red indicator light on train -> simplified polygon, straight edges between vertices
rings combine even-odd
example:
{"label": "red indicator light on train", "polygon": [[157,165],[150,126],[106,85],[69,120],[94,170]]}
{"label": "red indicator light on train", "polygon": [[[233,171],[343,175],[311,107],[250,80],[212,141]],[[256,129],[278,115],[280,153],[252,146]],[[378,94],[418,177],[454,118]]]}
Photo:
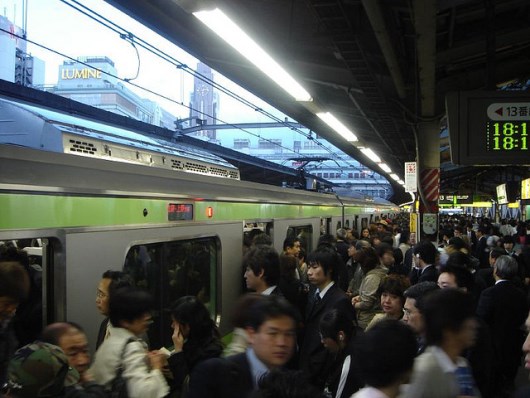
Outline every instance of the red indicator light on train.
{"label": "red indicator light on train", "polygon": [[206,212],[206,214],[208,218],[212,218],[213,216],[213,208],[211,207],[207,207]]}

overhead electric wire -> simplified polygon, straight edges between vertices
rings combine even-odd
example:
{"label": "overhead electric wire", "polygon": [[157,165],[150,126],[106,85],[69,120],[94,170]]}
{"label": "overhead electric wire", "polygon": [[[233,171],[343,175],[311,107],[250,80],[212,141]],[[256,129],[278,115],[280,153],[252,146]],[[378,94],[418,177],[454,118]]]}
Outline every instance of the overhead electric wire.
{"label": "overhead electric wire", "polygon": [[[204,82],[221,92],[226,94],[246,106],[279,123],[313,141],[320,147],[327,151],[334,158],[342,162],[348,167],[359,170],[359,167],[343,159],[333,150],[312,137],[310,133],[306,133],[288,122],[257,106],[248,100],[194,70],[184,63],[156,47],[97,12],[75,0],[60,0],[61,2],[117,34],[132,45],[136,52],[138,60],[137,74],[132,78],[122,78],[100,69],[30,39],[12,33],[0,28],[0,30],[10,34],[46,50],[100,72],[160,98],[184,107],[199,114],[210,118],[265,141],[271,144],[300,156],[300,153],[294,150],[255,133],[191,107],[162,94],[133,82],[140,74],[141,60],[137,45],[179,69]],[[385,186],[380,183],[376,186]]]}

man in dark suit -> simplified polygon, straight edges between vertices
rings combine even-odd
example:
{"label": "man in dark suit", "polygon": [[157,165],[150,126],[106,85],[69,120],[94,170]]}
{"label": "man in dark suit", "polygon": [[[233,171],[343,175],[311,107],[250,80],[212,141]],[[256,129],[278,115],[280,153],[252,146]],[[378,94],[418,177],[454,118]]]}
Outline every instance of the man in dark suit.
{"label": "man in dark suit", "polygon": [[282,295],[278,287],[280,276],[280,260],[279,255],[273,247],[266,245],[258,245],[251,248],[245,256],[243,262],[245,269],[244,276],[247,288],[263,295]]}
{"label": "man in dark suit", "polygon": [[109,270],[104,272],[98,286],[96,294],[96,305],[100,313],[105,316],[105,319],[101,322],[96,343],[96,350],[102,344],[104,340],[108,338],[112,332],[112,326],[109,321],[108,314],[108,308],[110,295],[119,288],[132,286],[132,282],[129,276],[123,272]]}
{"label": "man in dark suit", "polygon": [[436,257],[438,253],[436,248],[430,241],[426,240],[417,244],[413,249],[414,256],[413,261],[414,266],[409,275],[411,285],[422,282],[438,282],[438,272],[435,266]]}
{"label": "man in dark suit", "polygon": [[317,387],[323,388],[327,375],[327,370],[332,361],[330,355],[322,344],[319,329],[320,318],[328,311],[334,309],[344,312],[351,321],[355,322],[355,312],[349,298],[334,282],[336,275],[336,254],[332,248],[320,247],[308,255],[308,269],[307,273],[309,282],[312,284],[306,309],[303,339],[301,345],[299,363],[300,367]]}
{"label": "man in dark suit", "polygon": [[188,398],[221,398],[230,397],[245,398],[258,388],[260,379],[272,370],[284,367],[291,357],[294,351],[296,343],[296,311],[283,297],[275,296],[269,296],[261,300],[256,301],[249,311],[249,317],[245,322],[250,345],[244,353],[225,358],[215,358],[207,360],[197,365],[190,376]]}
{"label": "man in dark suit", "polygon": [[486,227],[480,226],[476,233],[476,238],[477,240],[474,253],[474,256],[480,261],[480,269],[489,268],[489,249],[487,243],[487,233],[488,231]]}
{"label": "man in dark suit", "polygon": [[494,352],[495,396],[507,396],[512,392],[514,380],[521,360],[521,346],[524,339],[522,328],[528,313],[528,307],[525,294],[511,281],[518,275],[518,265],[515,259],[507,255],[502,255],[495,261],[494,269],[495,285],[484,290],[480,297],[477,309],[477,315],[485,321],[490,327]]}

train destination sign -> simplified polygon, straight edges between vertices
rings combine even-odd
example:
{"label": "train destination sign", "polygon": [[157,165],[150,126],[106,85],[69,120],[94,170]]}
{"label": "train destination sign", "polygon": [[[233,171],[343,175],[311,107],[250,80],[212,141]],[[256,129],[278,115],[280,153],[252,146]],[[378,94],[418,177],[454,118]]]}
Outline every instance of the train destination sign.
{"label": "train destination sign", "polygon": [[451,153],[453,163],[463,165],[515,165],[530,164],[530,93],[511,91],[471,91],[449,93],[446,97],[446,105]]}
{"label": "train destination sign", "polygon": [[168,221],[193,221],[193,204],[184,204],[168,203]]}

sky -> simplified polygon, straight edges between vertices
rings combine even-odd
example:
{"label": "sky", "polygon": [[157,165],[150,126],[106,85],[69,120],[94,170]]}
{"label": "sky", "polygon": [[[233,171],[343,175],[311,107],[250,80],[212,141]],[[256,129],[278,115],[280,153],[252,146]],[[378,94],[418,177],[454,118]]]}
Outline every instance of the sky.
{"label": "sky", "polygon": [[[59,0],[0,0],[0,13],[21,27],[25,26],[23,9],[27,4],[27,38],[61,53],[73,58],[81,56],[106,56],[113,60],[120,78],[131,78],[136,75],[138,68],[138,57],[136,51],[130,43],[120,38],[119,34],[101,25]],[[137,45],[140,62],[139,74],[134,82],[173,100],[169,101],[131,86],[128,87],[140,96],[157,102],[164,108],[178,117],[185,118],[189,116],[189,109],[177,103],[188,104],[193,87],[193,77],[145,50]],[[102,0],[78,0],[81,4],[92,9],[129,32],[169,54],[180,62],[195,68],[198,62],[195,58]],[[254,122],[272,122],[269,118],[255,111],[228,96],[223,94],[219,102],[219,119],[223,122],[231,123]],[[45,77],[45,85],[56,85],[58,80],[58,67],[66,58],[28,42],[27,51],[32,55],[45,61],[46,68]],[[214,80],[223,86],[249,100],[257,107],[267,110],[284,120],[285,115],[214,71]],[[254,134],[259,134],[268,138],[281,138],[284,146],[292,147],[292,141],[304,138],[298,133],[288,129],[268,129],[263,131],[253,130]],[[240,131],[218,130],[218,135],[224,146],[231,146],[233,138],[249,138],[255,144],[258,138]],[[322,140],[324,144],[335,152],[341,152],[330,144]]]}

